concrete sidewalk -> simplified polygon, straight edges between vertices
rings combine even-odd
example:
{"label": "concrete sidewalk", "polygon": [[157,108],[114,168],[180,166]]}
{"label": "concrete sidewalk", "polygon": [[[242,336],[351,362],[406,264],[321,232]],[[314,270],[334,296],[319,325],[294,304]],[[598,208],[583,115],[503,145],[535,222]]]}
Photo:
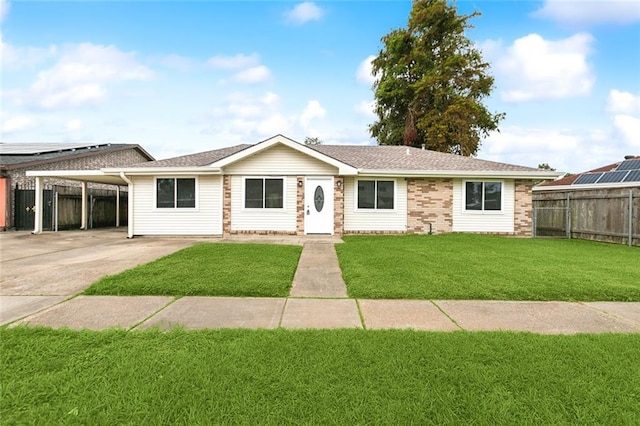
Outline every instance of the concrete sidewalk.
{"label": "concrete sidewalk", "polygon": [[[513,331],[549,334],[600,333],[640,333],[640,302],[592,302],[588,303],[560,302],[466,301],[320,299],[316,298],[239,298],[217,297],[185,297],[177,299],[165,296],[79,296],[66,301],[50,300],[55,305],[42,308],[42,299],[37,296],[1,296],[2,324],[57,327],[100,330],[113,327],[135,330],[156,327],[165,330],[180,326],[186,329],[251,328],[270,329],[280,327],[291,329],[310,328],[326,329],[345,328],[390,329],[409,329],[431,331]],[[22,318],[24,313],[37,306],[41,309]],[[28,310],[20,310],[29,304]]]}
{"label": "concrete sidewalk", "polygon": [[163,329],[182,327],[189,329],[216,328],[320,328],[412,329],[433,331],[478,330],[501,330],[564,334],[583,333],[640,333],[640,303],[608,302],[577,303],[573,302],[524,302],[502,301],[357,300],[348,298],[334,246],[339,238],[318,236],[270,239],[239,236],[219,241],[300,244],[304,246],[293,282],[290,298],[173,297],[169,296],[73,296],[104,274],[116,272],[170,253],[194,243],[198,238],[145,238],[129,240],[123,239],[121,231],[108,230],[86,233],[65,233],[36,236],[18,233],[2,235],[2,265],[0,305],[0,324],[41,326],[99,330],[114,327],[135,330],[157,327]]}

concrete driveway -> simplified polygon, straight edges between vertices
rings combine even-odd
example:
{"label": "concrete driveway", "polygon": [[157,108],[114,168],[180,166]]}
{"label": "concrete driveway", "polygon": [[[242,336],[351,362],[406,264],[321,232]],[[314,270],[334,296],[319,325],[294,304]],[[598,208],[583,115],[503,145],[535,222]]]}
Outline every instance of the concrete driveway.
{"label": "concrete driveway", "polygon": [[78,293],[104,275],[117,273],[137,265],[166,255],[193,244],[197,239],[149,237],[126,239],[126,228],[117,229],[78,231],[70,231],[33,235],[27,232],[0,232],[0,295],[23,296],[70,296]]}

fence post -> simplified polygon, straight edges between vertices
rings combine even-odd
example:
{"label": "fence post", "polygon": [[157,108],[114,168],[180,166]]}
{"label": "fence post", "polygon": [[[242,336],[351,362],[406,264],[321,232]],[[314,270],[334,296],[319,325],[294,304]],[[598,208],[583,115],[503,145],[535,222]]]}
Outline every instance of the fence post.
{"label": "fence post", "polygon": [[629,246],[632,246],[633,232],[633,189],[629,189],[629,203],[628,224],[628,242]]}
{"label": "fence post", "polygon": [[571,194],[567,193],[566,206],[565,218],[566,226],[566,235],[568,239],[571,239],[571,222],[570,195]]}

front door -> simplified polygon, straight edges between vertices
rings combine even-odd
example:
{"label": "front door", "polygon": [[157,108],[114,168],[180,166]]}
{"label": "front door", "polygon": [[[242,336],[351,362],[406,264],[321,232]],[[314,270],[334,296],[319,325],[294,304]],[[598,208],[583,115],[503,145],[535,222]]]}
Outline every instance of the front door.
{"label": "front door", "polygon": [[333,177],[324,177],[322,178],[307,178],[305,188],[305,201],[304,205],[305,211],[305,234],[333,234],[334,219],[333,186]]}

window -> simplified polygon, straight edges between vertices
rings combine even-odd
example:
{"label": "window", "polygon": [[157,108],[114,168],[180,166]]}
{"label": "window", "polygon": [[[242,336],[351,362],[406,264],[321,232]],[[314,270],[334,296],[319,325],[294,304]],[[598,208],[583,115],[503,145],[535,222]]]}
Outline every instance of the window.
{"label": "window", "polygon": [[357,209],[371,209],[390,210],[394,208],[394,181],[370,180],[359,180],[357,186],[358,190],[357,197]]}
{"label": "window", "polygon": [[245,208],[283,208],[284,204],[284,178],[245,178]]}
{"label": "window", "polygon": [[156,180],[156,208],[195,208],[195,178],[160,178]]}
{"label": "window", "polygon": [[470,211],[498,211],[502,210],[501,200],[502,200],[502,182],[465,182],[465,210]]}

